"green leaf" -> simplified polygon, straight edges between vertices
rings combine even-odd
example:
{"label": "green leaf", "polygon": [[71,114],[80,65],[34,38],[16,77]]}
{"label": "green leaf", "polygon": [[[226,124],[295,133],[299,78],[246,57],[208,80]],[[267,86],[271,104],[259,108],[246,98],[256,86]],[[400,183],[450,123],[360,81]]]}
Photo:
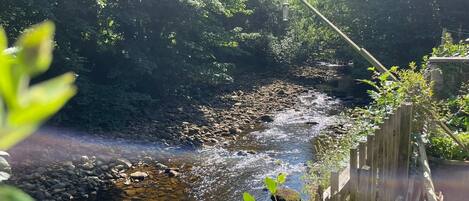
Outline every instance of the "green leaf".
{"label": "green leaf", "polygon": [[256,201],[256,199],[250,194],[246,192],[244,192],[243,195],[243,200],[246,201]]}
{"label": "green leaf", "polygon": [[17,74],[13,74],[12,69],[13,58],[10,55],[0,54],[0,94],[7,105],[12,106],[14,106],[16,103],[17,92],[19,83],[19,77],[14,75],[18,75]]}
{"label": "green leaf", "polygon": [[277,183],[280,184],[280,185],[285,183],[287,175],[286,173],[280,173],[277,177]]}
{"label": "green leaf", "polygon": [[38,125],[28,125],[30,126],[25,125],[25,126],[18,127],[13,129],[4,129],[0,130],[0,150],[7,150],[9,149],[33,133],[38,127]]}
{"label": "green leaf", "polygon": [[19,189],[9,186],[0,186],[0,200],[5,201],[32,201],[35,200]]}
{"label": "green leaf", "polygon": [[0,54],[8,47],[8,43],[7,36],[3,28],[1,26],[0,29]]}
{"label": "green leaf", "polygon": [[27,124],[27,125],[38,124],[58,111],[69,99],[75,95],[76,91],[75,87],[71,84],[76,80],[72,73],[68,73],[63,75],[41,83],[34,85],[20,97],[20,107],[12,111],[11,112],[8,118],[9,125],[17,126]]}
{"label": "green leaf", "polygon": [[34,26],[29,30],[24,33],[19,39],[15,45],[20,48],[17,57],[21,65],[22,69],[30,75],[36,75],[40,73],[45,72],[49,67],[52,61],[53,43],[53,37],[55,30],[55,25],[51,22],[47,21],[40,24]]}
{"label": "green leaf", "polygon": [[269,177],[266,177],[264,182],[265,184],[265,185],[271,194],[275,194],[277,190],[277,182],[273,179]]}

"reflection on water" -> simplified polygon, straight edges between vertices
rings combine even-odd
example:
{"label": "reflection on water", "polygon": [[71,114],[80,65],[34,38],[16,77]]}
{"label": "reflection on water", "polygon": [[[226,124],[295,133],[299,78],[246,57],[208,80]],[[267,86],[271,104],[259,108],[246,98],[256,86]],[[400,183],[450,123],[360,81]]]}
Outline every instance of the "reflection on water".
{"label": "reflection on water", "polygon": [[[138,185],[128,186],[122,182],[118,182],[115,189],[101,196],[101,200],[127,200],[135,198],[142,200],[204,200],[216,200],[232,201],[241,199],[242,192],[247,191],[254,195],[260,200],[268,200],[268,194],[263,189],[263,179],[267,176],[273,177],[282,172],[286,172],[289,176],[285,185],[298,191],[302,191],[303,185],[302,177],[306,169],[306,162],[313,159],[313,154],[311,141],[320,131],[336,121],[335,113],[341,109],[341,105],[339,101],[319,92],[310,92],[302,95],[299,102],[294,108],[274,114],[274,122],[263,124],[263,129],[239,136],[238,140],[229,144],[206,147],[196,150],[188,150],[177,147],[167,147],[161,144],[141,144],[124,140],[111,140],[103,138],[91,137],[70,132],[46,130],[21,144],[12,150],[12,158],[18,161],[32,160],[34,154],[42,153],[46,146],[48,151],[44,155],[55,160],[71,160],[83,155],[94,155],[105,158],[124,157],[131,159],[137,159],[148,156],[169,166],[181,168],[182,175],[178,177],[170,177],[150,166],[142,170],[149,172],[151,177]],[[39,161],[30,161],[36,163]]]}
{"label": "reflection on water", "polygon": [[264,124],[265,129],[244,135],[235,143],[226,147],[205,148],[198,152],[197,157],[201,159],[200,163],[195,163],[191,173],[200,179],[192,184],[192,196],[200,200],[240,200],[243,191],[247,191],[259,198],[264,198],[268,201],[268,193],[263,190],[263,179],[267,176],[273,177],[282,172],[286,172],[289,176],[285,185],[301,192],[303,187],[302,177],[306,169],[306,162],[313,159],[312,138],[328,125],[334,122],[336,117],[330,114],[338,110],[340,105],[339,101],[329,98],[324,94],[311,92],[301,96],[300,101],[294,109],[280,112],[276,114],[273,122]]}

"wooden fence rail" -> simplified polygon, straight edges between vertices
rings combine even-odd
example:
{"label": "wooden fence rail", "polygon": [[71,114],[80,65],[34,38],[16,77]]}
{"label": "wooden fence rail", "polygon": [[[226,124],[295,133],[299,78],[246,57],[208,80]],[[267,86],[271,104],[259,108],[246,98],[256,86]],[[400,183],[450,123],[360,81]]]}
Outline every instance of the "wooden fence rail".
{"label": "wooden fence rail", "polygon": [[[412,143],[411,134],[412,130],[413,108],[412,104],[405,104],[400,107],[391,115],[375,130],[374,134],[368,135],[366,141],[360,142],[357,148],[350,149],[350,159],[348,167],[344,170],[339,172],[332,172],[330,179],[330,186],[324,190],[319,186],[317,200],[328,201],[341,201],[345,200],[356,201],[379,201],[414,200],[424,200],[425,193],[421,185],[417,185],[413,182],[421,180],[415,180],[416,176],[410,174],[410,160],[412,156]],[[414,189],[420,189],[420,193],[416,194]]]}

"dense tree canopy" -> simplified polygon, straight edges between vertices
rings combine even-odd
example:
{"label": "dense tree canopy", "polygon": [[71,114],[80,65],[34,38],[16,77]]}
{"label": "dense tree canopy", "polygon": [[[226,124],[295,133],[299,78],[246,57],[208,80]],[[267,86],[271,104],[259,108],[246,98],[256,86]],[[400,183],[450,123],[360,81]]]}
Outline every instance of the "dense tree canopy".
{"label": "dense tree canopy", "polygon": [[[163,97],[185,94],[187,87],[199,84],[216,84],[232,81],[232,72],[236,70],[267,69],[317,60],[331,60],[348,61],[358,57],[336,35],[298,1],[291,1],[292,16],[290,22],[282,22],[281,17],[281,0],[255,0],[57,0],[7,0],[0,5],[0,25],[5,27],[10,38],[16,38],[24,28],[47,19],[54,21],[57,26],[55,59],[52,70],[46,77],[73,70],[78,76],[77,83],[80,90],[78,96],[66,109],[57,121],[104,127],[113,127],[142,114],[142,108]],[[468,15],[455,3],[436,0],[391,1],[339,0],[310,0],[316,6],[361,44],[373,52],[387,65],[404,64],[427,53],[438,42],[443,26],[463,26],[468,29],[467,24],[452,24],[467,19]],[[466,2],[459,0],[461,5]]]}

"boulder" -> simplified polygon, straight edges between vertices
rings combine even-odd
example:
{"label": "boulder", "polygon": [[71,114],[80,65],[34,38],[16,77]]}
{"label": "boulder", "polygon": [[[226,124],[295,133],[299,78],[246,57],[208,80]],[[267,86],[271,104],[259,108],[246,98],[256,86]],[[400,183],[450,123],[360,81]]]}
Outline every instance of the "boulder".
{"label": "boulder", "polygon": [[136,171],[138,172],[131,173],[130,176],[133,179],[144,180],[147,176],[148,178],[148,174],[144,172]]}
{"label": "boulder", "polygon": [[271,200],[274,201],[301,201],[301,194],[296,191],[291,189],[285,188],[281,188],[279,189],[278,189],[276,194],[271,196]]}
{"label": "boulder", "polygon": [[274,120],[272,116],[266,115],[264,115],[260,117],[260,120],[264,122],[273,122]]}

